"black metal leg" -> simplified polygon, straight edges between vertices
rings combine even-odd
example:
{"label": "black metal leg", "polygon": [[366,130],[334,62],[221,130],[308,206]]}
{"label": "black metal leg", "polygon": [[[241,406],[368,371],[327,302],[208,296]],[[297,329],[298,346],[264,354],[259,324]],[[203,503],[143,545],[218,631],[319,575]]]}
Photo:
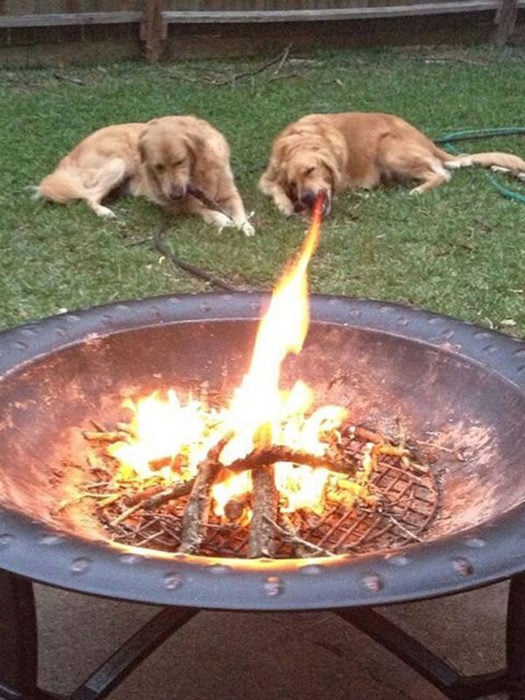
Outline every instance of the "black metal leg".
{"label": "black metal leg", "polygon": [[507,663],[509,679],[510,700],[525,700],[525,572],[511,578],[507,614],[507,626],[506,643]]}
{"label": "black metal leg", "polygon": [[507,689],[507,675],[505,670],[486,674],[467,677],[460,674],[455,669],[397,626],[371,608],[350,608],[336,611],[336,613],[386,648],[412,668],[449,698],[453,700],[469,700],[486,696]]}
{"label": "black metal leg", "polygon": [[69,700],[99,700],[106,697],[130,673],[173,633],[191,619],[198,611],[197,609],[168,607],[162,610],[131,637],[109,658],[80,686],[71,695]]}
{"label": "black metal leg", "polygon": [[38,693],[37,684],[37,627],[34,595],[31,581],[0,569],[0,697],[16,697],[13,690],[15,687],[20,697],[36,697]]}
{"label": "black metal leg", "polygon": [[[508,603],[506,647],[507,655],[507,668],[496,672],[472,676],[463,676],[412,637],[371,608],[350,608],[333,611],[367,634],[409,665],[448,697],[454,700],[481,698],[501,691],[509,691],[509,700],[525,700],[525,572],[511,578]],[[0,570],[0,695],[0,700],[53,700],[60,697],[40,690],[37,685],[37,625],[33,587],[31,582],[19,576]],[[99,700],[106,697],[128,674],[172,634],[198,613],[198,609],[166,607],[127,641],[69,696],[70,700]]]}
{"label": "black metal leg", "polygon": [[[38,688],[38,643],[36,609],[32,582],[7,571],[0,570],[0,700],[54,700],[61,697]],[[164,609],[149,621],[129,639],[109,658],[70,696],[70,700],[92,700],[104,698],[138,665],[173,633],[197,613],[197,609],[168,607]]]}

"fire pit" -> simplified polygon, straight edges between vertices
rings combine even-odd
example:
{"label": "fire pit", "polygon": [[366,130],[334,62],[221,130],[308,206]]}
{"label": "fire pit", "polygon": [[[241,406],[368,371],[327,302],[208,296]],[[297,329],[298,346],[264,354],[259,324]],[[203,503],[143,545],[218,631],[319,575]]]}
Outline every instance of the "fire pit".
{"label": "fire pit", "polygon": [[117,422],[123,399],[175,387],[189,388],[204,380],[224,393],[238,385],[247,368],[260,311],[270,301],[265,294],[167,297],[106,306],[52,318],[3,333],[0,393],[3,409],[0,439],[4,456],[0,473],[1,497],[0,568],[64,588],[151,603],[231,609],[305,609],[369,605],[428,597],[471,588],[512,576],[525,568],[525,541],[522,534],[525,517],[525,472],[523,468],[525,399],[525,346],[519,341],[441,316],[392,304],[323,296],[311,298],[312,324],[302,353],[284,363],[282,376],[285,386],[302,377],[314,388],[317,402],[348,406],[352,423],[369,425],[387,434],[400,429],[414,441],[431,446],[434,455],[432,467],[440,493],[440,509],[424,541],[409,542],[402,550],[302,559],[245,559],[158,552],[111,543],[90,524],[67,519],[58,506],[69,493],[59,485],[64,463],[70,463],[83,442],[82,430],[94,423]]}

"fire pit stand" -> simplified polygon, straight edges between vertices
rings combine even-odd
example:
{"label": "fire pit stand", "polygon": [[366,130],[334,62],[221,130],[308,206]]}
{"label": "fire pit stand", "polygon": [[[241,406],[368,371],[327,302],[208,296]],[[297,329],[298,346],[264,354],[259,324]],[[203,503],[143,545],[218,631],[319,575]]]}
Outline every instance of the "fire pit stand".
{"label": "fire pit stand", "polygon": [[[0,609],[0,699],[5,700],[75,700],[95,700],[106,697],[143,661],[176,631],[199,612],[198,608],[166,606],[131,637],[90,676],[68,696],[58,695],[41,690],[37,684],[37,650],[38,634],[32,581],[8,572],[0,571],[0,594],[2,602]],[[510,579],[507,614],[506,645],[507,666],[503,670],[472,676],[464,676],[371,607],[350,607],[331,610],[379,643],[412,668],[449,698],[460,700],[479,698],[506,691],[510,700],[524,700],[525,693],[525,574],[517,574]]]}

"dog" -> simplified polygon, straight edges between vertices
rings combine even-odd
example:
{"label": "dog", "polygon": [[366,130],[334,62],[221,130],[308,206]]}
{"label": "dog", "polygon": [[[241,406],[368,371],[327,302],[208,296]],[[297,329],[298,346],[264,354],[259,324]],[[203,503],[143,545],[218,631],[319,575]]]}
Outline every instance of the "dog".
{"label": "dog", "polygon": [[[36,190],[36,196],[52,202],[65,203],[74,200],[84,200],[97,215],[104,217],[115,217],[114,212],[102,202],[112,193],[142,196],[176,214],[180,212],[200,215],[207,223],[216,225],[221,229],[232,224],[249,236],[254,235],[254,229],[247,219],[242,199],[236,187],[230,165],[230,150],[224,135],[204,119],[193,116],[166,116],[143,123],[116,124],[102,128],[87,136],[59,162],[55,170],[41,181]],[[203,195],[198,200],[196,193]]]}
{"label": "dog", "polygon": [[439,148],[421,132],[402,118],[383,113],[349,112],[345,113],[307,115],[285,128],[274,141],[268,165],[259,182],[260,190],[273,198],[276,206],[283,214],[305,213],[311,208],[318,194],[324,192],[324,215],[329,213],[333,196],[342,190],[363,188],[370,189],[391,182],[415,181],[420,183],[411,190],[412,194],[424,193],[441,185],[449,180],[453,169],[474,166],[489,167],[514,174],[525,180],[525,161],[514,155],[496,152],[454,156]]}

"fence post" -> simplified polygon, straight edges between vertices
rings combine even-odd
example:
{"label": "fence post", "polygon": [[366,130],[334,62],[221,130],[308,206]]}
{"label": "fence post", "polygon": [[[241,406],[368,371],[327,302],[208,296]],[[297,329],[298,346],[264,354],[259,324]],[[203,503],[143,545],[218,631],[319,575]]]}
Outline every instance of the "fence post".
{"label": "fence post", "polygon": [[517,0],[502,0],[496,15],[495,21],[496,27],[492,35],[492,42],[498,46],[503,46],[514,31],[517,18]]}
{"label": "fence post", "polygon": [[146,0],[145,11],[145,19],[141,29],[141,37],[145,43],[146,59],[151,63],[156,63],[161,59],[165,41],[167,37],[167,26],[163,18],[163,12],[165,5],[165,0]]}

